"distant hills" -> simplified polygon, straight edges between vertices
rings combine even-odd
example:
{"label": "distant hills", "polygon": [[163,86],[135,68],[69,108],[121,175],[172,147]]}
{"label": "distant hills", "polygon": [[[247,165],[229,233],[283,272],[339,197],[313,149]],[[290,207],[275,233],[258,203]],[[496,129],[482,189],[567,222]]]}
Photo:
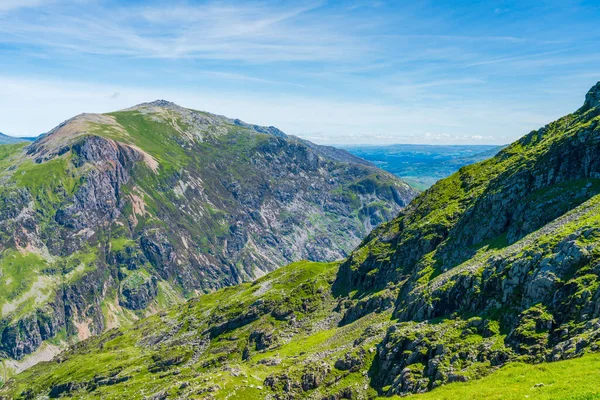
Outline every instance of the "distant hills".
{"label": "distant hills", "polygon": [[464,166],[482,161],[495,155],[506,146],[488,145],[429,145],[396,144],[383,146],[367,146],[363,145],[349,146],[340,146],[354,155],[367,160],[379,167],[400,177],[414,186],[422,190],[426,189],[440,179],[445,178]]}
{"label": "distant hills", "polygon": [[35,140],[35,138],[21,137],[15,137],[4,134],[0,132],[0,144],[11,144],[23,142],[31,141]]}

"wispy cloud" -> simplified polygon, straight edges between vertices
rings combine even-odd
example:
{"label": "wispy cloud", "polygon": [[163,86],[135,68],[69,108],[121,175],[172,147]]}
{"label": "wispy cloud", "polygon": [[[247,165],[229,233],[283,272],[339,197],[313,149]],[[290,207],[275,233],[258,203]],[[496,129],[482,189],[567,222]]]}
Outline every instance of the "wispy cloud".
{"label": "wispy cloud", "polygon": [[570,49],[560,49],[556,50],[538,53],[528,54],[515,56],[495,58],[495,59],[484,60],[468,64],[466,65],[470,67],[475,66],[479,66],[493,64],[504,63],[532,59],[556,54],[563,53]]}
{"label": "wispy cloud", "polygon": [[[224,5],[217,3],[181,6],[136,6],[107,8],[99,5],[73,9],[63,3],[47,7],[43,13],[31,15],[10,15],[0,19],[0,30],[5,36],[5,41],[94,54],[129,56],[133,57],[175,59],[192,58],[219,60],[238,60],[252,62],[301,61],[333,61],[356,58],[369,49],[367,42],[336,23],[331,23],[311,12],[320,9],[320,2],[293,8],[247,2],[242,5]],[[43,0],[27,0],[34,3]]]}
{"label": "wispy cloud", "polygon": [[397,96],[414,99],[439,98],[445,98],[439,90],[440,88],[457,87],[463,87],[473,85],[477,85],[486,84],[485,80],[477,78],[462,78],[458,79],[444,79],[432,80],[424,82],[415,82],[392,85],[388,85],[382,88],[383,92]]}

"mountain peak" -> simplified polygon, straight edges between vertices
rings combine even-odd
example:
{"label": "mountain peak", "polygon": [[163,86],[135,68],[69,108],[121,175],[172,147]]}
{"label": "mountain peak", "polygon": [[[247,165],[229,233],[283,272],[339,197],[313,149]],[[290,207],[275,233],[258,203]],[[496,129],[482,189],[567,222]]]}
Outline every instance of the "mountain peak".
{"label": "mountain peak", "polygon": [[150,105],[158,107],[172,107],[174,106],[179,107],[178,105],[174,103],[167,100],[162,99],[158,99],[154,101],[147,104]]}
{"label": "mountain peak", "polygon": [[600,106],[600,82],[598,82],[588,91],[586,95],[585,100],[583,107],[586,110],[596,107]]}
{"label": "mountain peak", "polygon": [[141,103],[130,108],[128,109],[137,109],[151,107],[155,107],[173,109],[179,109],[184,108],[175,103],[167,100],[162,99],[158,99],[156,100],[151,102],[147,102]]}

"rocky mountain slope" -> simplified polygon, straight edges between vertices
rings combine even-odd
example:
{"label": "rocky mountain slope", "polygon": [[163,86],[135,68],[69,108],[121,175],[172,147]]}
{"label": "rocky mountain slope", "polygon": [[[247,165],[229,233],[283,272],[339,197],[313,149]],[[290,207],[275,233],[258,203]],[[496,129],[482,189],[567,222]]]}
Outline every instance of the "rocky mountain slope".
{"label": "rocky mountain slope", "polygon": [[[417,193],[392,175],[360,162],[344,151],[321,147],[290,136],[273,127],[261,127],[203,112],[186,109],[165,101],[159,101],[108,114],[82,114],[65,122],[31,144],[0,146],[0,306],[3,312],[0,327],[0,352],[10,369],[19,370],[51,356],[71,337],[82,339],[146,315],[200,293],[251,280],[288,263],[302,259],[329,261],[343,257],[375,226],[394,217]],[[14,362],[37,350],[45,342],[39,353],[21,362]]]}
{"label": "rocky mountain slope", "polygon": [[[538,363],[570,359],[600,350],[600,267],[600,82],[588,93],[581,109],[521,138],[488,161],[466,167],[419,196],[395,219],[374,230],[345,261],[329,264],[302,262],[287,266],[255,281],[204,295],[181,306],[140,321],[127,329],[115,329],[74,347],[52,361],[37,366],[8,382],[1,392],[13,398],[73,396],[77,398],[263,398],[360,399],[428,392],[448,383],[469,381],[501,371],[487,382],[503,382],[513,362]],[[529,393],[554,393],[556,398],[573,398],[565,382],[577,385],[577,398],[588,398],[598,391],[596,384],[582,385],[582,375],[565,372],[564,381],[554,389],[538,385],[527,389]],[[469,391],[456,384],[439,393],[446,398]],[[597,362],[597,357],[587,356],[570,366]],[[549,369],[555,377],[559,366]]]}

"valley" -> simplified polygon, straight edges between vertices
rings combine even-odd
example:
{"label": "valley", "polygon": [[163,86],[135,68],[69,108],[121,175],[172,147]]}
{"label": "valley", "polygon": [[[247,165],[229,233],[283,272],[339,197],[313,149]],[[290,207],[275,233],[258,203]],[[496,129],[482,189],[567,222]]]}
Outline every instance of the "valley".
{"label": "valley", "polygon": [[440,179],[445,178],[464,166],[479,162],[492,157],[500,151],[505,146],[487,145],[428,145],[396,144],[387,146],[367,145],[339,146],[355,155],[371,162],[383,169],[398,176],[420,190],[425,190],[431,186]]}

